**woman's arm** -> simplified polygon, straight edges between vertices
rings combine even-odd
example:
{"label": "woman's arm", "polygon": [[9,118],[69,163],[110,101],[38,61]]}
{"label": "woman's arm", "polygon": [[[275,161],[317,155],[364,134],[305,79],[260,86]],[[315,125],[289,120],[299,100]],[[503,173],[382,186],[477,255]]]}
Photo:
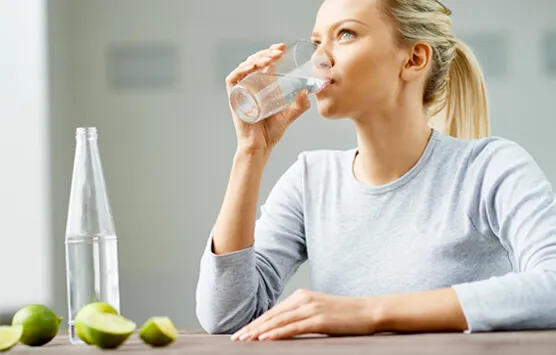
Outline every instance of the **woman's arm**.
{"label": "woman's arm", "polygon": [[415,293],[383,296],[368,299],[368,308],[370,312],[376,312],[375,318],[374,332],[431,332],[454,331],[464,331],[468,329],[468,325],[457,296],[452,288]]}
{"label": "woman's arm", "polygon": [[260,186],[264,169],[268,160],[269,153],[263,152],[251,153],[247,151],[237,151],[234,157],[228,184],[221,209],[213,229],[212,251],[217,255],[230,253],[251,247],[254,240],[254,230]]}
{"label": "woman's arm", "polygon": [[201,326],[209,333],[231,333],[272,307],[281,294],[284,284],[306,258],[306,253],[302,199],[302,158],[295,162],[280,178],[271,191],[261,210],[261,216],[256,220],[256,206],[263,167],[266,162],[256,157],[240,155],[234,159],[229,186],[221,212],[209,238],[200,263],[199,278],[196,291],[196,313]]}
{"label": "woman's arm", "polygon": [[556,328],[556,203],[554,191],[548,180],[531,156],[516,143],[500,139],[488,139],[478,143],[469,161],[470,183],[473,187],[471,200],[478,203],[470,209],[469,217],[478,231],[486,238],[497,238],[507,250],[509,260],[513,267],[513,271],[505,275],[453,286],[449,289],[404,295],[387,296],[378,300],[382,313],[380,326],[382,330],[395,331],[464,330],[471,332],[506,330],[516,330]]}
{"label": "woman's arm", "polygon": [[546,177],[534,160],[522,147],[510,141],[492,138],[478,144],[470,162],[470,170],[474,179],[473,200],[479,203],[469,211],[469,217],[476,229],[486,238],[497,238],[508,253],[508,259],[512,266],[512,272],[502,276],[459,285],[453,285],[464,311],[471,332],[499,330],[543,329],[556,327],[556,203],[554,190]]}

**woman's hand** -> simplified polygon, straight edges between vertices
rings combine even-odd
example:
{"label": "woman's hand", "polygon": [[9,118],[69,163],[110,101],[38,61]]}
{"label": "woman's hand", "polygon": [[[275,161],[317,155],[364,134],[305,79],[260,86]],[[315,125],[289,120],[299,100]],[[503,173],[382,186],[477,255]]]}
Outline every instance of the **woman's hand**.
{"label": "woman's hand", "polygon": [[370,298],[355,298],[336,296],[313,292],[301,289],[297,291],[289,297],[234,334],[231,339],[235,341],[264,340],[273,340],[289,338],[304,334],[355,335],[368,335],[375,332],[376,312],[370,305]]}
{"label": "woman's hand", "polygon": [[[240,119],[232,112],[233,119],[236,132],[238,139],[238,149],[252,151],[268,151],[277,144],[284,134],[287,128],[303,113],[310,107],[310,101],[307,92],[303,91],[297,97],[295,103],[278,113],[261,121],[252,124],[244,122]],[[232,87],[248,75],[256,71],[267,67],[280,58],[285,48],[285,44],[275,44],[268,49],[262,50],[250,56],[226,77],[226,85],[229,97]]]}

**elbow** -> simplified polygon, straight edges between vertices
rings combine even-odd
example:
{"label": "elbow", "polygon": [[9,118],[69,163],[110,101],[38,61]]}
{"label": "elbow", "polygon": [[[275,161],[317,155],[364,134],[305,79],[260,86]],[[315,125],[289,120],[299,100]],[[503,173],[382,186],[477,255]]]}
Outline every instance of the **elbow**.
{"label": "elbow", "polygon": [[239,316],[232,314],[222,314],[218,312],[213,308],[207,305],[204,306],[197,303],[196,312],[197,319],[202,329],[210,335],[230,335],[241,329],[241,328],[248,323],[244,321]]}
{"label": "elbow", "polygon": [[238,304],[226,299],[210,297],[198,295],[196,301],[196,317],[202,329],[210,335],[215,335],[232,334],[239,330],[250,322],[254,311],[252,302],[242,304]]}
{"label": "elbow", "polygon": [[212,335],[221,335],[232,334],[232,333],[226,325],[220,322],[213,320],[206,319],[202,317],[198,317],[198,320],[201,326],[201,327],[207,334]]}
{"label": "elbow", "polygon": [[223,334],[227,334],[231,333],[231,329],[230,325],[226,322],[222,316],[222,312],[217,310],[218,307],[207,300],[207,297],[202,297],[197,292],[196,302],[196,306],[195,311],[197,320],[204,331],[211,335]]}
{"label": "elbow", "polygon": [[229,329],[226,329],[226,324],[223,323],[222,320],[217,318],[216,315],[207,308],[202,306],[200,303],[197,303],[196,312],[196,316],[199,323],[202,329],[210,335],[225,334],[229,333]]}

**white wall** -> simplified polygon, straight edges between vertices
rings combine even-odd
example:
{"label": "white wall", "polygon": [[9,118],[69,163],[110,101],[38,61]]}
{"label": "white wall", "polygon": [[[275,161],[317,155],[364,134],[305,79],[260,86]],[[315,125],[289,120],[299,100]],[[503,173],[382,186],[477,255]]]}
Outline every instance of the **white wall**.
{"label": "white wall", "polygon": [[74,49],[76,40],[74,33],[79,26],[75,21],[74,10],[80,1],[70,0],[49,0],[47,4],[48,40],[49,98],[49,130],[50,144],[47,152],[50,159],[51,175],[50,179],[51,205],[48,211],[52,222],[51,230],[52,238],[52,256],[51,267],[53,271],[54,300],[53,305],[55,311],[66,320],[60,326],[67,328],[67,304],[64,238],[72,171],[73,166],[76,122],[81,114],[75,104],[75,90],[78,83],[74,80],[73,69],[76,58]]}
{"label": "white wall", "polygon": [[[99,128],[99,142],[120,244],[120,261],[123,313],[140,322],[153,314],[169,314],[179,327],[195,327],[194,295],[199,259],[209,231],[219,209],[226,184],[235,142],[223,83],[222,66],[232,67],[237,63],[233,52],[223,58],[218,49],[225,40],[243,40],[249,48],[253,42],[289,41],[309,35],[319,2],[286,0],[279,3],[250,0],[226,1],[82,0],[65,3],[61,0],[52,0],[58,7],[56,14],[65,13],[67,30],[51,35],[51,41],[72,58],[60,55],[52,65],[59,69],[69,67],[70,74],[63,81],[60,77],[52,95],[58,98],[59,121],[72,114],[72,119],[58,125],[58,137],[63,143],[56,151],[55,191],[65,198],[56,200],[55,230],[64,230],[66,191],[69,187],[68,148],[73,149],[73,128],[78,125],[93,125]],[[556,183],[556,164],[553,159],[556,106],[554,80],[543,78],[538,57],[539,37],[546,27],[556,24],[556,2],[549,0],[478,0],[456,1],[446,1],[453,8],[456,31],[462,35],[484,30],[506,32],[509,43],[509,77],[489,80],[494,133],[517,140],[533,153],[552,181]],[[109,85],[106,64],[107,49],[115,45],[169,44],[179,50],[178,83],[167,88],[143,90],[116,90]],[[275,152],[265,174],[261,194],[262,201],[279,175],[290,165],[301,150],[317,148],[346,148],[355,145],[354,131],[348,121],[330,122],[321,119],[312,110],[293,125]],[[307,269],[302,267],[287,288],[285,294],[301,286],[310,286]],[[57,293],[63,282],[63,264],[55,263]],[[58,247],[55,259],[63,257]]]}
{"label": "white wall", "polygon": [[463,37],[479,33],[489,33],[500,34],[507,42],[508,51],[504,58],[507,63],[507,75],[499,78],[487,78],[491,110],[493,134],[504,136],[517,141],[527,149],[542,167],[551,181],[556,187],[556,161],[552,152],[556,149],[554,137],[556,130],[556,77],[547,75],[544,69],[542,54],[545,34],[548,30],[556,31],[556,0],[532,0],[528,1],[514,0],[469,0],[465,1],[451,0],[446,2],[454,12],[454,31]]}
{"label": "white wall", "polygon": [[0,188],[0,268],[1,272],[0,301],[0,311],[10,312],[27,303],[40,303],[51,304],[53,300],[52,271],[51,265],[52,251],[49,209],[50,205],[49,180],[47,109],[47,90],[45,2],[41,0],[0,0]]}

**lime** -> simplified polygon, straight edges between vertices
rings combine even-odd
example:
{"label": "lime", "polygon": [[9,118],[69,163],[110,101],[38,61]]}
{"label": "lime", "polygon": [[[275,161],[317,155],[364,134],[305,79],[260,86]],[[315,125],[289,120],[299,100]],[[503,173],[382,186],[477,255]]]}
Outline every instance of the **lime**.
{"label": "lime", "polygon": [[90,345],[93,343],[87,338],[86,328],[84,324],[84,319],[88,316],[93,313],[103,313],[118,314],[117,310],[110,305],[106,303],[102,302],[93,302],[81,308],[76,317],[74,325],[77,334],[81,340]]}
{"label": "lime", "polygon": [[139,336],[145,343],[150,345],[154,347],[159,347],[166,346],[176,340],[177,336],[177,331],[172,322],[168,317],[150,317],[144,324],[141,328],[139,332]]}
{"label": "lime", "polygon": [[136,323],[118,314],[106,313],[90,313],[83,321],[87,339],[94,345],[103,349],[113,349],[118,347],[125,342],[130,335],[136,330]]}
{"label": "lime", "polygon": [[30,346],[41,346],[49,342],[57,335],[62,318],[59,318],[49,307],[39,304],[34,304],[22,308],[15,314],[12,320],[12,325],[22,325],[23,331],[19,341],[24,344]]}
{"label": "lime", "polygon": [[0,352],[6,351],[10,349],[17,344],[20,338],[24,328],[20,325],[14,326],[0,326]]}

